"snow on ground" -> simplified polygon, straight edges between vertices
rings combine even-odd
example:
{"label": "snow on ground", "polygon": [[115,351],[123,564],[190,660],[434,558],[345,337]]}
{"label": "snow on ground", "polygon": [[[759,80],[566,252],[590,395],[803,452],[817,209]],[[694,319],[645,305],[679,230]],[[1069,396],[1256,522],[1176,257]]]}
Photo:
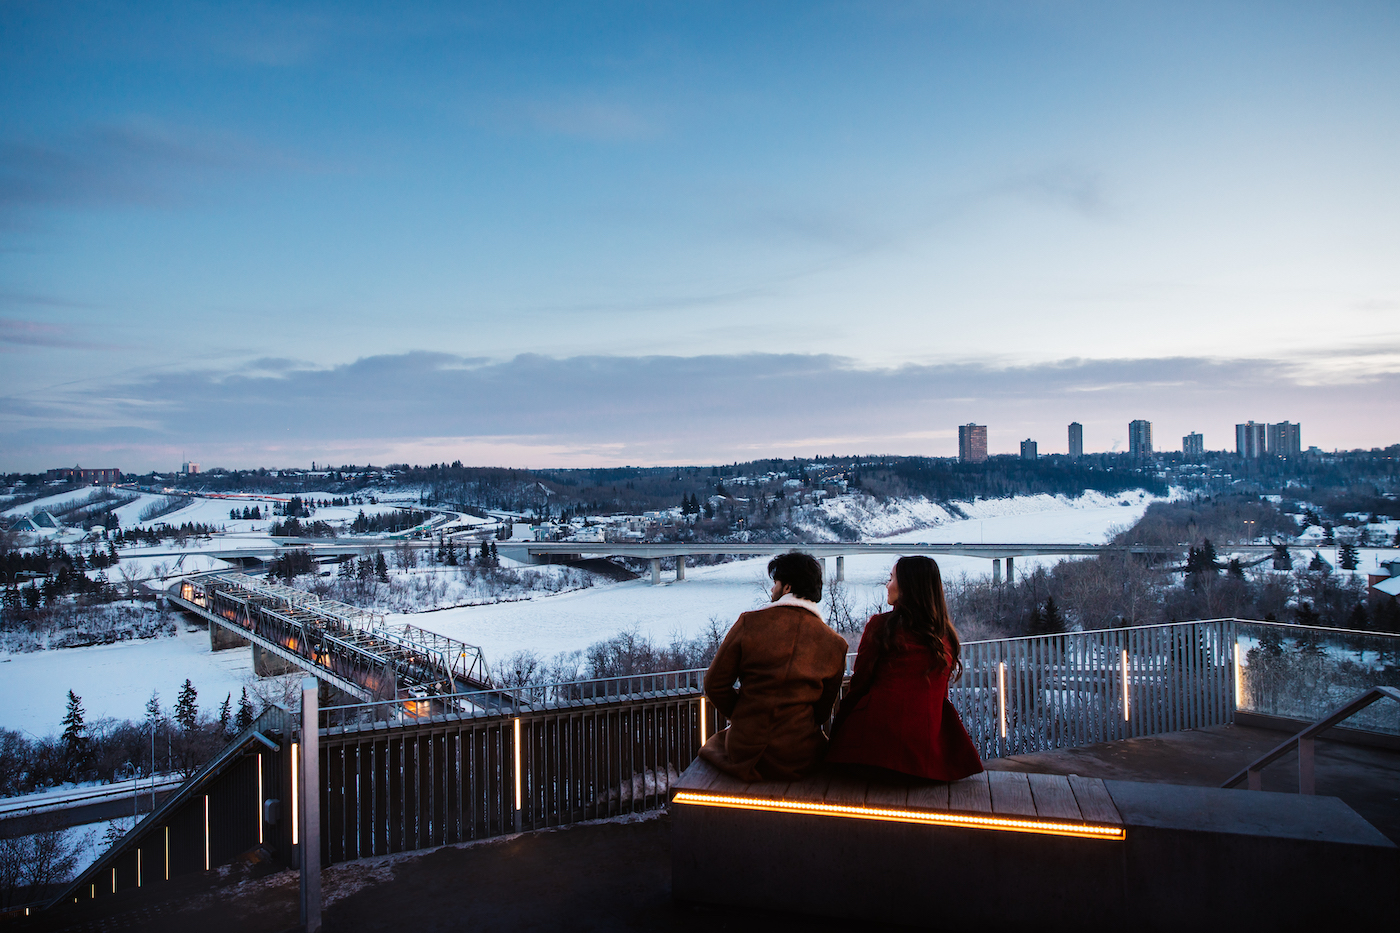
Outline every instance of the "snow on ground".
{"label": "snow on ground", "polygon": [[[518,650],[529,649],[547,657],[561,651],[579,650],[630,628],[659,641],[694,637],[704,631],[713,617],[726,627],[738,614],[767,602],[766,559],[753,559],[688,569],[686,582],[652,586],[644,579],[506,603],[389,616],[390,622],[408,622],[482,647],[492,664]],[[199,691],[202,708],[215,708],[227,692],[237,695],[251,674],[251,655],[247,648],[211,653],[205,631],[190,633],[182,623],[177,638],[0,656],[0,727],[20,728],[39,736],[57,731],[70,687],[83,697],[90,721],[103,717],[140,718],[151,690],[159,690],[167,707],[188,675]],[[1151,499],[1135,493],[1102,501],[1081,499],[1062,502],[1051,497],[1027,497],[1038,501],[984,500],[963,507],[978,518],[946,518],[941,524],[882,539],[897,542],[1001,542],[1102,543],[1111,530],[1137,521]],[[874,611],[883,601],[883,585],[895,558],[873,555],[846,559],[847,591],[857,612]],[[179,567],[171,556],[141,558],[141,549],[122,550],[123,564],[165,574],[218,565],[193,547]],[[989,575],[990,560],[944,556],[938,560],[945,577]],[[219,545],[266,542],[265,536],[220,536]],[[1036,559],[1017,560],[1017,573],[1030,570]],[[1052,565],[1058,557],[1038,559]]]}
{"label": "snow on ground", "polygon": [[251,650],[244,648],[211,653],[206,629],[189,630],[182,620],[176,637],[89,647],[0,655],[0,727],[25,731],[35,738],[59,732],[69,689],[81,696],[88,723],[105,718],[141,720],[145,706],[153,690],[160,693],[163,706],[170,708],[187,676],[198,691],[201,710],[214,711],[229,692],[236,699],[252,674]]}
{"label": "snow on ground", "polygon": [[[579,650],[630,628],[657,641],[695,637],[706,629],[712,616],[726,626],[740,613],[767,603],[766,557],[707,567],[688,567],[686,581],[676,584],[669,573],[663,586],[652,586],[647,578],[527,601],[391,617],[479,646],[492,664],[518,650],[528,649],[547,657],[561,651]],[[1129,526],[1141,517],[1152,497],[1135,493],[1117,497],[1060,501],[1057,497],[1024,497],[1035,501],[1018,504],[1013,500],[985,500],[984,519],[946,519],[943,524],[883,539],[899,543],[1007,542],[1030,543],[1102,543],[1120,526]],[[895,556],[858,556],[845,558],[846,589],[856,611],[875,611],[883,604],[884,586]],[[987,576],[992,570],[988,559],[949,556],[936,558],[945,577]],[[1029,571],[1037,562],[1052,566],[1060,557],[1023,558],[1016,562],[1017,573]],[[828,559],[828,571],[834,573],[834,559]],[[967,510],[984,506],[981,500]]]}
{"label": "snow on ground", "polygon": [[46,510],[56,513],[68,507],[87,501],[100,493],[100,488],[91,486],[84,486],[70,491],[36,499],[4,510],[0,515],[8,517],[27,515],[36,510]]}

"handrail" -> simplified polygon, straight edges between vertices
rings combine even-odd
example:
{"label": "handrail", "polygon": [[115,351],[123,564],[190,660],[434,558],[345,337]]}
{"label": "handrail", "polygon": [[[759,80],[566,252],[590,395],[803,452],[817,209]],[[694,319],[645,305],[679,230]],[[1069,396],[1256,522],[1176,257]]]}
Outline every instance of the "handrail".
{"label": "handrail", "polygon": [[1371,688],[1304,729],[1249,765],[1222,784],[1222,788],[1231,788],[1248,779],[1248,790],[1262,790],[1262,769],[1296,748],[1299,756],[1299,794],[1315,795],[1314,758],[1314,742],[1317,736],[1340,723],[1380,699],[1389,698],[1400,702],[1400,689],[1388,686],[1378,686]]}

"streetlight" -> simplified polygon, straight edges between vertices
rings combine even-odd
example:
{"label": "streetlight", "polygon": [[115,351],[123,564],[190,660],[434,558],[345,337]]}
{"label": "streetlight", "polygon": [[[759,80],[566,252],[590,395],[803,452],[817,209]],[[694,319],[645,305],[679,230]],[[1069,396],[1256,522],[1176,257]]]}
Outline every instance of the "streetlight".
{"label": "streetlight", "polygon": [[1256,522],[1252,520],[1245,520],[1244,524],[1250,527],[1246,530],[1248,530],[1249,536],[1249,543],[1253,544],[1254,537],[1252,531],[1252,527]]}

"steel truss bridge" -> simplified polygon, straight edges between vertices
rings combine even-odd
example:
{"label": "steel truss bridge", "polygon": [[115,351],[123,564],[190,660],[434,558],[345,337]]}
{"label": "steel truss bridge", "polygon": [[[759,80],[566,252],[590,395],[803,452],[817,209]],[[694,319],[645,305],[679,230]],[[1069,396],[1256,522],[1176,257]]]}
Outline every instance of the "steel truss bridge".
{"label": "steel truss bridge", "polygon": [[172,586],[167,595],[176,605],[331,684],[348,695],[364,701],[398,700],[438,707],[442,704],[432,698],[491,689],[492,685],[481,649],[409,624],[386,625],[382,615],[289,587],[229,572],[197,576]]}

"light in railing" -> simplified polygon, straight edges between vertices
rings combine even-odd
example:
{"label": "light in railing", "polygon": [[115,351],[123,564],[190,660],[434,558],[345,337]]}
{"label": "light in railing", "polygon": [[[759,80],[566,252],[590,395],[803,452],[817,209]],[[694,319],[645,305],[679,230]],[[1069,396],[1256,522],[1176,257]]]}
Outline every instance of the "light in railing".
{"label": "light in railing", "polygon": [[1129,721],[1130,710],[1129,709],[1129,669],[1128,654],[1125,648],[1121,653],[1121,673],[1122,683],[1123,717],[1125,722]]}
{"label": "light in railing", "polygon": [[292,845],[299,845],[299,743],[291,743],[291,813]]}
{"label": "light in railing", "polygon": [[1006,692],[1005,682],[1006,678],[1006,667],[1005,662],[998,662],[998,707],[1000,734],[1001,738],[1007,738]]}
{"label": "light in railing", "polygon": [[519,812],[522,808],[521,753],[521,719],[517,716],[513,721],[513,753],[514,803],[514,809]]}
{"label": "light in railing", "polygon": [[1237,641],[1234,646],[1234,678],[1235,706],[1238,708],[1243,706],[1243,654],[1241,645]]}
{"label": "light in railing", "polygon": [[706,698],[702,695],[699,700],[699,733],[700,743],[703,747],[707,739],[706,730]]}

